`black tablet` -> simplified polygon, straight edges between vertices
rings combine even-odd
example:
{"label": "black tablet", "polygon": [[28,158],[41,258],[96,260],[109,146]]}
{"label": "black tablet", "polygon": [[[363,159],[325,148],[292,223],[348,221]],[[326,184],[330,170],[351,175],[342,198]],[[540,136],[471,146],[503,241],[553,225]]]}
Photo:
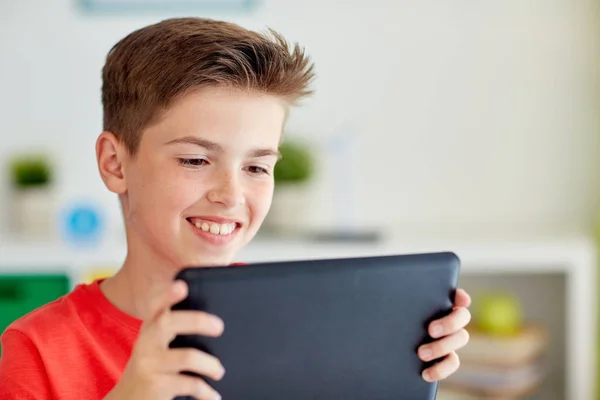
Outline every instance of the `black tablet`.
{"label": "black tablet", "polygon": [[433,363],[422,363],[417,354],[418,345],[431,341],[427,333],[428,322],[448,314],[452,310],[460,269],[459,259],[453,252],[424,254],[392,255],[373,257],[260,263],[229,267],[187,268],[176,276],[189,284],[189,297],[172,308],[202,310],[220,316],[226,325],[223,335],[217,338],[187,335],[176,337],[170,347],[194,347],[219,357],[227,372],[221,381],[206,380],[227,400],[249,399],[272,400],[430,400],[436,398],[437,384],[424,381],[421,376],[422,370]]}

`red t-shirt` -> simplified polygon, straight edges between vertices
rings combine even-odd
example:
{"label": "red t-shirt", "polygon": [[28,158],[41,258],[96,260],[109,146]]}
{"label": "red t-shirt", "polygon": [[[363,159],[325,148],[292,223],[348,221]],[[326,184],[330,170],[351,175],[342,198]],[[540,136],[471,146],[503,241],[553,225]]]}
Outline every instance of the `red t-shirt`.
{"label": "red t-shirt", "polygon": [[120,377],[127,363],[141,326],[142,321],[123,312],[113,305],[100,290],[99,280],[88,285],[80,284],[69,294],[34,311],[11,324],[2,335],[2,355],[0,359],[0,399],[5,400],[79,400],[83,399],[90,400],[102,399],[113,387]]}
{"label": "red t-shirt", "polygon": [[[14,322],[6,329],[1,338],[2,350],[0,361],[0,400],[102,400],[119,380],[126,366],[143,322],[125,313],[112,304],[103,294],[99,285],[102,279],[89,284],[80,284],[70,293],[37,309]],[[240,261],[231,266],[247,265]]]}

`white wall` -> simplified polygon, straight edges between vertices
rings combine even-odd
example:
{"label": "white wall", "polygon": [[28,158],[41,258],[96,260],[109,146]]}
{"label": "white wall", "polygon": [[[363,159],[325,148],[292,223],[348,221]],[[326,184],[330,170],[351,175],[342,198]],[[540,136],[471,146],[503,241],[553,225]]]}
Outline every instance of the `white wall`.
{"label": "white wall", "polygon": [[[597,145],[600,134],[598,119],[598,41],[597,10],[591,0],[481,0],[476,2],[412,0],[306,0],[302,2],[264,0],[262,9],[250,15],[202,14],[225,18],[259,30],[269,25],[306,45],[318,66],[317,95],[294,115],[289,129],[314,137],[328,137],[341,131],[357,134],[356,151],[345,170],[354,183],[356,196],[350,210],[360,222],[408,230],[417,225],[477,233],[479,229],[495,229],[503,232],[586,227],[595,212],[598,189]],[[75,0],[0,1],[0,161],[12,151],[39,145],[54,149],[60,157],[59,183],[63,200],[84,194],[96,197],[116,212],[116,202],[104,189],[96,172],[93,144],[101,129],[100,72],[106,52],[117,40],[135,28],[171,15],[123,16],[84,16],[73,7]],[[315,223],[331,221],[337,200],[331,200],[334,170],[325,168],[315,190],[313,209]],[[4,175],[0,181],[0,207],[8,191]]]}

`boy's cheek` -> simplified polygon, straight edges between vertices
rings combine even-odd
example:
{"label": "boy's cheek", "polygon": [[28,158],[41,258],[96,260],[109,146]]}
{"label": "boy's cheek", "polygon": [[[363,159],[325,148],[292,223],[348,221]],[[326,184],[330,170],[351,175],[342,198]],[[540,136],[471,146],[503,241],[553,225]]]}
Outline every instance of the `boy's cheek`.
{"label": "boy's cheek", "polygon": [[264,218],[268,212],[272,204],[273,198],[273,189],[272,185],[265,184],[255,189],[247,195],[247,200],[248,204],[250,204],[254,211],[255,217],[259,217]]}

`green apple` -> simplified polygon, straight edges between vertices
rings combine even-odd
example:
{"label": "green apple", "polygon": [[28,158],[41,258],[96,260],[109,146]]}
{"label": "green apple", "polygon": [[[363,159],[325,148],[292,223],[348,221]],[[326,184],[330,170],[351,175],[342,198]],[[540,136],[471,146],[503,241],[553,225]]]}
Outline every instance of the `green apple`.
{"label": "green apple", "polygon": [[517,297],[511,293],[489,293],[483,295],[474,302],[474,319],[478,327],[482,332],[495,335],[509,335],[517,333],[522,328],[522,307]]}

